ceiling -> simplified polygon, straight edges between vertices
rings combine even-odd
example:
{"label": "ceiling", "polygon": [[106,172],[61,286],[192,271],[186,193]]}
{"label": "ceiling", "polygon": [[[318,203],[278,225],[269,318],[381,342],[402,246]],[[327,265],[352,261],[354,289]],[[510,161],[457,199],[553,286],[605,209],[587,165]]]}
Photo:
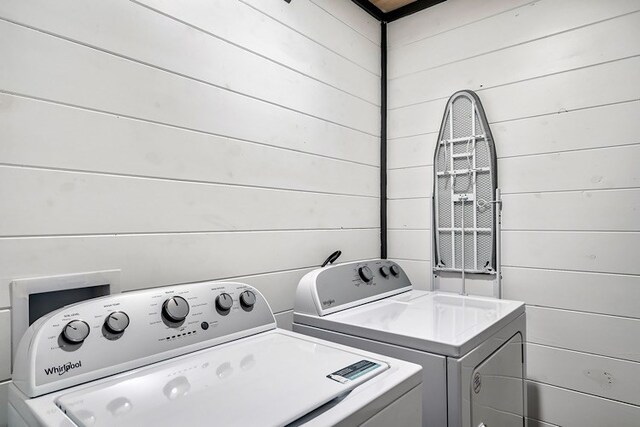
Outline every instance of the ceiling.
{"label": "ceiling", "polygon": [[395,10],[410,3],[417,1],[415,0],[369,0],[369,2],[385,13]]}
{"label": "ceiling", "polygon": [[435,5],[446,0],[351,0],[381,22],[390,22]]}

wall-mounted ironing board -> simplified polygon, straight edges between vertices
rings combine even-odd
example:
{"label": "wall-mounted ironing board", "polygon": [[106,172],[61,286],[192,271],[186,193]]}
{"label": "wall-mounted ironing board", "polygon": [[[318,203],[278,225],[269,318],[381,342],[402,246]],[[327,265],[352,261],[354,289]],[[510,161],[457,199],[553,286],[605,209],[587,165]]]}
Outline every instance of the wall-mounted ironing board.
{"label": "wall-mounted ironing board", "polygon": [[[434,200],[433,207],[434,239],[433,270],[436,278],[444,273],[460,273],[462,281],[462,293],[466,293],[465,282],[467,274],[480,274],[493,275],[499,284],[499,268],[498,243],[500,202],[497,186],[497,159],[492,135],[480,99],[473,91],[463,90],[452,95],[447,104],[440,130],[434,158]],[[496,296],[500,294],[498,285]]]}

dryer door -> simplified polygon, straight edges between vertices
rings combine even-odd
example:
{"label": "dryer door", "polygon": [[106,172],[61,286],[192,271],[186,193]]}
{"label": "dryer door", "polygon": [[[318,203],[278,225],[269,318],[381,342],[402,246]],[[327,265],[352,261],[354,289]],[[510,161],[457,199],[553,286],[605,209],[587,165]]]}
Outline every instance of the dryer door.
{"label": "dryer door", "polygon": [[471,378],[471,427],[522,427],[524,422],[524,373],[522,335],[516,334],[489,357],[476,367]]}

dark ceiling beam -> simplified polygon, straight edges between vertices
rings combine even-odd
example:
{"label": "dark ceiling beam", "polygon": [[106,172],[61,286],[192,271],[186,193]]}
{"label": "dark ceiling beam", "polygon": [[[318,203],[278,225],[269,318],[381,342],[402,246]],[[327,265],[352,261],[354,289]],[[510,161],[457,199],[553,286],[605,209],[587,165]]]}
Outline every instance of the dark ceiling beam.
{"label": "dark ceiling beam", "polygon": [[366,11],[372,16],[382,22],[391,22],[440,3],[446,0],[418,0],[392,11],[385,13],[383,12],[375,6],[368,0],[351,0],[356,4]]}
{"label": "dark ceiling beam", "polygon": [[406,5],[395,10],[388,12],[384,14],[384,18],[387,22],[391,22],[401,18],[412,14],[440,3],[444,2],[446,0],[419,0],[412,3]]}
{"label": "dark ceiling beam", "polygon": [[384,13],[370,2],[369,0],[351,0],[379,21],[383,21]]}

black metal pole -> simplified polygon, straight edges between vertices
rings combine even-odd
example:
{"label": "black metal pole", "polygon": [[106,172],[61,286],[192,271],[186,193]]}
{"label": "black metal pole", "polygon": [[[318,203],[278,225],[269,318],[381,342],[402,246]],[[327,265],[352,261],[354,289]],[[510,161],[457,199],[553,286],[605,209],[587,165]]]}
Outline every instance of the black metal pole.
{"label": "black metal pole", "polygon": [[380,210],[381,244],[381,258],[386,260],[387,256],[387,30],[385,21],[381,21],[381,115],[380,158]]}

